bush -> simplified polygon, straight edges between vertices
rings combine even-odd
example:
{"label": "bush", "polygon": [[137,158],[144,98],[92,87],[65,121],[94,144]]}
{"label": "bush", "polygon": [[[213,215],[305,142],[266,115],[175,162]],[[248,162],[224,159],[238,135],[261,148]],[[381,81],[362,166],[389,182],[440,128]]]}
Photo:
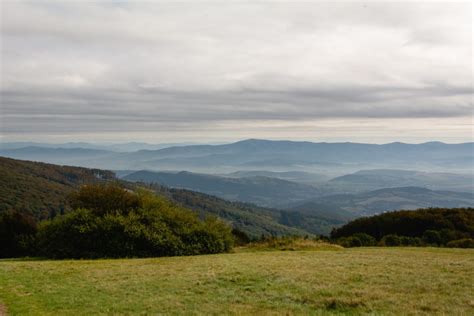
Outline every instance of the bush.
{"label": "bush", "polygon": [[250,238],[246,233],[242,231],[237,228],[233,228],[232,231],[232,236],[233,234],[235,244],[241,246],[250,243],[251,239]]}
{"label": "bush", "polygon": [[401,244],[401,242],[399,236],[393,234],[389,234],[389,235],[384,236],[381,240],[379,244],[381,246],[386,246],[390,247],[395,246],[400,246]]}
{"label": "bush", "polygon": [[105,186],[87,186],[75,195],[76,205],[89,208],[79,208],[65,215],[58,216],[51,220],[41,223],[38,234],[38,244],[43,256],[54,258],[142,257],[159,256],[191,255],[223,252],[228,251],[232,248],[233,240],[230,227],[216,218],[209,218],[204,221],[199,220],[196,214],[190,211],[179,207],[162,198],[157,197],[146,191],[142,191],[137,194],[129,192],[117,187]]}
{"label": "bush", "polygon": [[413,237],[401,236],[399,238],[401,247],[402,246],[420,246],[422,245],[422,241],[421,238],[417,237]]}
{"label": "bush", "polygon": [[462,239],[451,241],[447,243],[447,247],[454,248],[474,248],[474,239],[468,238],[464,238]]}
{"label": "bush", "polygon": [[346,248],[357,247],[362,247],[362,242],[358,237],[352,236],[348,236],[350,237],[346,237],[338,239],[337,242],[340,245]]}
{"label": "bush", "polygon": [[35,242],[35,236],[37,229],[36,221],[31,217],[17,211],[10,211],[0,215],[0,243],[1,247],[0,254],[0,258],[20,257],[34,254]]}
{"label": "bush", "polygon": [[88,209],[101,215],[115,211],[126,212],[137,209],[142,205],[138,195],[132,192],[127,191],[117,184],[112,184],[102,185],[95,184],[91,185],[85,185],[77,192],[72,193],[69,197],[70,203],[74,210],[81,208]]}
{"label": "bush", "polygon": [[427,244],[428,245],[438,246],[442,244],[442,240],[441,235],[438,231],[434,230],[426,230],[423,234],[422,238],[423,242]]}
{"label": "bush", "polygon": [[377,243],[376,239],[373,237],[367,234],[363,233],[357,233],[353,235],[352,236],[359,239],[361,243],[362,246],[366,247],[371,246],[375,246]]}

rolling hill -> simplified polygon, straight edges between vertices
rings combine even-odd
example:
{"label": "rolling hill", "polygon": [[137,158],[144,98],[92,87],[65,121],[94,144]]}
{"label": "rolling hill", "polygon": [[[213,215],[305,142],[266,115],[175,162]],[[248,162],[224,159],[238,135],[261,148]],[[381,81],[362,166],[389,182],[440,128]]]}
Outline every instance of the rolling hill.
{"label": "rolling hill", "polygon": [[317,186],[321,185],[330,179],[327,175],[319,173],[314,173],[298,171],[275,172],[263,170],[241,170],[230,173],[220,175],[224,177],[237,178],[242,178],[260,176],[279,179],[294,182]]}
{"label": "rolling hill", "polygon": [[269,207],[274,207],[286,203],[293,203],[305,200],[312,197],[321,195],[318,189],[312,186],[301,184],[280,179],[261,176],[256,176],[237,178],[232,178],[186,172],[185,171],[176,173],[166,172],[140,171],[124,176],[123,179],[129,181],[137,181],[147,183],[158,183],[169,187],[178,188],[182,188],[217,196],[228,200],[252,203],[262,206]]}
{"label": "rolling hill", "polygon": [[423,187],[433,190],[443,190],[467,192],[474,192],[474,176],[471,172],[463,174],[445,173],[424,172],[412,170],[398,170],[383,169],[379,170],[363,170],[350,174],[334,178],[328,182],[328,186],[336,190],[349,192],[360,191],[367,191],[385,188],[411,186]]}
{"label": "rolling hill", "polygon": [[417,187],[400,187],[398,188],[388,188],[355,194],[342,194],[332,195],[316,198],[296,206],[292,208],[297,210],[298,206],[305,208],[309,208],[312,202],[315,205],[324,205],[335,210],[341,209],[351,213],[357,216],[363,216],[376,214],[388,211],[398,210],[402,209],[407,210],[413,210],[421,208],[439,207],[448,208],[474,207],[474,194],[464,192],[438,191]]}
{"label": "rolling hill", "polygon": [[67,210],[68,208],[67,195],[83,184],[107,181],[115,179],[113,172],[96,169],[89,169],[77,167],[62,166],[28,161],[23,161],[0,157],[0,212],[6,211],[11,209],[22,210],[39,219],[44,219]]}
{"label": "rolling hill", "polygon": [[[23,161],[0,157],[0,212],[14,209],[29,213],[39,220],[45,219],[60,213],[68,211],[69,207],[67,196],[83,184],[107,181],[118,181],[112,172],[103,170],[64,166],[27,161]],[[229,201],[202,193],[179,189],[170,189],[162,185],[137,183],[122,181],[122,184],[131,189],[141,186],[145,186],[179,204],[197,212],[202,216],[214,215],[227,221],[234,227],[244,232],[252,238],[257,238],[262,235],[287,235],[328,234],[333,225],[333,221],[308,214],[303,217],[312,220],[315,224],[307,229],[297,223],[288,222],[284,211],[260,207],[250,204]],[[336,220],[338,226],[344,222]]]}

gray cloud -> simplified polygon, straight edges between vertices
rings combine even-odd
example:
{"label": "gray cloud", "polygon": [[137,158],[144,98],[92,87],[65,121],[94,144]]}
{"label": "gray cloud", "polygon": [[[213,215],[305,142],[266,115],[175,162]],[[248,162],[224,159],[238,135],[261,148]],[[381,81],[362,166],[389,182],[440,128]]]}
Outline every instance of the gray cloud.
{"label": "gray cloud", "polygon": [[[413,139],[441,138],[468,140],[473,127],[463,123],[472,121],[472,7],[465,3],[378,3],[374,2],[334,3],[232,3],[224,5],[209,3],[124,2],[116,3],[107,1],[95,3],[39,1],[28,2],[16,1],[2,4],[1,130],[4,138],[17,139],[36,137],[48,138],[61,134],[72,139],[83,137],[98,139],[121,139],[123,130],[143,138],[178,139],[191,135],[203,140],[232,139],[248,135],[237,130],[243,126],[255,137],[271,137],[278,128],[278,137],[299,139],[308,126],[323,132],[327,139],[340,138],[368,141],[375,139],[395,140],[394,125],[410,119]],[[342,135],[340,119],[350,126],[359,126],[359,135],[351,128]],[[429,125],[434,122],[445,129],[435,131]]]}

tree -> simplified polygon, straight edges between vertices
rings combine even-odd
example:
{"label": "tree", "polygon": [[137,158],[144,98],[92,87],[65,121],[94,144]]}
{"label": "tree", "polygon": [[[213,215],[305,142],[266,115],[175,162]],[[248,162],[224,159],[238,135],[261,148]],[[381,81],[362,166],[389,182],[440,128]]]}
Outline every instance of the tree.
{"label": "tree", "polygon": [[37,224],[33,217],[29,216],[24,213],[16,211],[9,211],[0,215],[0,257],[4,258],[15,257],[19,257],[34,254],[34,239],[37,229]]}

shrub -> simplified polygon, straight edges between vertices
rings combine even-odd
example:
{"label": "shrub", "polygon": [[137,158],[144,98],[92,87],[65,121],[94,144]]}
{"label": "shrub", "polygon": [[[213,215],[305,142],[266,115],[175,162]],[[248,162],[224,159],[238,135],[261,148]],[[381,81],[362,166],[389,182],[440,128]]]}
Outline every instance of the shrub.
{"label": "shrub", "polygon": [[440,241],[442,245],[446,245],[449,242],[455,240],[466,238],[470,237],[469,236],[468,234],[464,234],[460,232],[450,229],[443,229],[439,231],[440,237]]}
{"label": "shrub", "polygon": [[447,243],[447,247],[454,248],[474,248],[474,239],[470,238],[462,238],[464,239],[454,240]]}
{"label": "shrub", "polygon": [[248,244],[251,240],[249,236],[244,232],[240,230],[237,228],[233,228],[232,230],[232,234],[234,238],[235,244],[240,246],[243,245]]}
{"label": "shrub", "polygon": [[367,234],[363,233],[357,233],[353,235],[352,236],[360,240],[361,244],[361,246],[366,246],[364,247],[371,246],[375,246],[377,243],[376,239],[373,237]]}
{"label": "shrub", "polygon": [[431,245],[438,246],[442,244],[442,240],[441,235],[438,231],[434,230],[426,230],[423,234],[422,239],[426,244]]}
{"label": "shrub", "polygon": [[402,246],[420,246],[422,245],[422,241],[421,238],[417,237],[413,237],[401,236],[399,238],[401,247]]}
{"label": "shrub", "polygon": [[381,240],[379,244],[381,246],[389,246],[387,247],[396,246],[400,246],[401,243],[400,240],[399,236],[393,234],[389,234],[389,235],[384,236]]}
{"label": "shrub", "polygon": [[20,257],[21,256],[31,255],[34,253],[35,243],[35,236],[37,229],[36,221],[31,217],[23,213],[16,211],[11,211],[0,214],[0,243],[1,247],[0,252],[0,258]]}
{"label": "shrub", "polygon": [[[232,249],[233,239],[230,226],[215,218],[209,218],[204,221],[199,220],[196,214],[188,210],[178,207],[167,200],[153,195],[146,191],[132,193],[116,187],[86,186],[75,196],[77,205],[87,206],[92,209],[80,208],[69,213],[41,223],[38,234],[38,244],[43,256],[55,258],[89,258],[112,257],[139,257],[162,256],[189,255],[224,252]],[[104,198],[112,195],[112,202]],[[93,198],[87,195],[88,192],[92,192]],[[101,203],[105,203],[103,208]]]}
{"label": "shrub", "polygon": [[104,214],[115,211],[126,212],[140,208],[140,200],[138,195],[132,192],[127,191],[117,184],[108,184],[104,185],[96,184],[82,186],[79,191],[71,194],[69,198],[71,206],[75,209],[81,208],[88,209],[99,214]]}
{"label": "shrub", "polygon": [[342,246],[346,248],[356,247],[360,247],[363,246],[362,242],[358,237],[352,236],[348,236],[350,237],[346,237],[338,239],[337,243]]}

